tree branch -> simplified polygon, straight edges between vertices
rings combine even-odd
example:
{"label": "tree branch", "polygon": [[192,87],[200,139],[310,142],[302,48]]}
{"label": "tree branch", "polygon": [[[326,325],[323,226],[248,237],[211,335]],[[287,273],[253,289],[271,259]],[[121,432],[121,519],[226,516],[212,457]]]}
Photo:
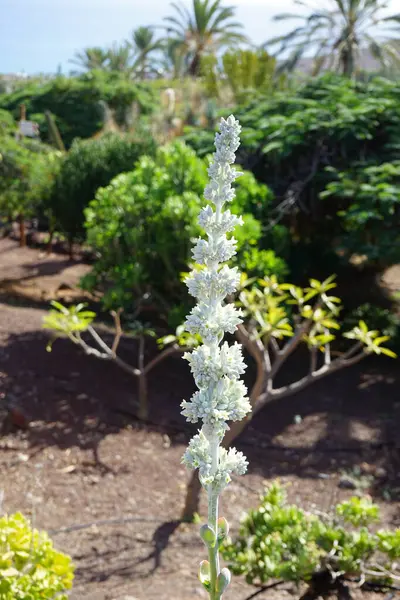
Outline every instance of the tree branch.
{"label": "tree branch", "polygon": [[176,353],[180,352],[184,352],[189,349],[185,347],[181,347],[175,344],[165,349],[150,361],[144,368],[144,373],[146,374],[156,366],[160,362],[169,356]]}
{"label": "tree branch", "polygon": [[250,402],[253,409],[263,389],[266,378],[268,375],[265,361],[264,350],[261,340],[255,340],[251,339],[250,334],[243,325],[239,325],[236,331],[236,334],[239,340],[245,347],[254,359],[256,363],[257,372],[256,379],[250,394]]}
{"label": "tree branch", "polygon": [[263,394],[260,397],[256,407],[256,411],[260,410],[267,402],[269,400],[280,398],[293,394],[303,389],[312,383],[327,375],[357,363],[367,356],[367,355],[364,351],[349,358],[340,357],[329,364],[325,364],[319,369],[309,374],[297,381],[290,384]]}
{"label": "tree branch", "polygon": [[116,311],[112,311],[111,314],[112,315],[114,319],[115,329],[116,331],[114,340],[112,346],[111,350],[115,356],[122,336],[123,332],[121,324],[121,319],[120,317],[122,310],[121,308]]}
{"label": "tree branch", "polygon": [[276,339],[272,336],[270,337],[269,343],[270,345],[275,359],[279,356],[280,350],[279,345]]}
{"label": "tree branch", "polygon": [[268,348],[268,344],[267,344],[264,350],[264,359],[263,364],[265,376],[265,381],[267,392],[271,392],[273,388],[272,370],[270,353],[269,352]]}
{"label": "tree branch", "polygon": [[[331,355],[330,344],[328,341],[325,345],[324,361],[326,365],[329,365],[331,362]],[[325,335],[327,335],[329,334],[329,330],[327,329],[325,329]]]}
{"label": "tree branch", "polygon": [[91,354],[99,358],[111,360],[115,362],[120,368],[131,375],[136,377],[140,375],[140,370],[137,369],[131,366],[116,355],[112,350],[97,333],[92,326],[88,326],[88,330],[100,347],[104,349],[104,354],[101,353],[87,344],[80,336],[79,339],[79,343],[84,349],[87,354]]}
{"label": "tree branch", "polygon": [[310,367],[309,374],[311,374],[315,372],[317,368],[318,349],[314,346],[310,349]]}
{"label": "tree branch", "polygon": [[275,376],[283,364],[289,356],[296,348],[300,343],[303,337],[310,327],[312,323],[312,319],[306,319],[297,329],[294,335],[283,347],[279,352],[278,356],[272,367],[271,378]]}
{"label": "tree branch", "polygon": [[87,329],[87,331],[91,334],[93,338],[99,346],[99,347],[103,349],[105,353],[110,355],[111,357],[112,355],[112,350],[106,343],[99,335],[94,328],[90,325]]}
{"label": "tree branch", "polygon": [[68,336],[71,341],[75,344],[79,345],[83,350],[85,354],[93,356],[102,360],[112,360],[112,356],[108,353],[104,352],[100,352],[98,349],[94,348],[88,344],[81,338],[80,333],[75,336]]}

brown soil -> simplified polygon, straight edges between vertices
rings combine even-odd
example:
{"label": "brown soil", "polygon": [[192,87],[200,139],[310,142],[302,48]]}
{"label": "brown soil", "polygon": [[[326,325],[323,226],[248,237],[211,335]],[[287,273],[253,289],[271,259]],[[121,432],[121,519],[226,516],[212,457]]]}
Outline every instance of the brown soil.
{"label": "brown soil", "polygon": [[[9,430],[6,422],[0,442],[1,487],[5,495],[3,507],[8,513],[19,509],[30,516],[36,526],[50,531],[58,548],[71,554],[77,567],[72,600],[118,600],[127,594],[145,600],[204,598],[196,576],[199,560],[205,557],[196,526],[178,523],[188,476],[179,461],[191,433],[179,411],[179,402],[192,391],[192,381],[184,362],[176,356],[159,365],[150,378],[151,423],[144,425],[135,421],[136,383],[112,365],[85,356],[65,340],[57,341],[51,354],[45,351],[47,335],[40,326],[45,310],[26,306],[26,297],[42,301],[58,295],[60,287],[69,293],[87,267],[58,256],[47,257],[32,249],[18,249],[13,241],[0,240],[0,271],[3,282],[0,309],[0,391],[6,399],[15,401],[30,421],[28,430]],[[235,529],[242,511],[256,505],[264,484],[277,477],[289,485],[289,496],[307,508],[327,509],[335,502],[354,493],[337,487],[342,473],[352,474],[359,488],[369,491],[381,505],[386,524],[400,525],[398,465],[399,454],[400,380],[397,361],[371,359],[352,369],[322,381],[294,397],[266,407],[237,443],[251,461],[248,475],[235,479],[222,498],[222,511]],[[258,599],[284,600],[301,595],[288,584],[257,595]],[[239,579],[234,579],[229,595],[232,600],[244,600],[255,590]],[[385,598],[380,594],[353,589],[354,600]],[[9,288],[9,283],[38,291],[35,298],[26,294],[22,303],[19,287]],[[135,362],[135,346],[126,343],[125,356]],[[302,361],[288,367],[288,376],[294,376]],[[95,522],[91,527],[78,527]]]}

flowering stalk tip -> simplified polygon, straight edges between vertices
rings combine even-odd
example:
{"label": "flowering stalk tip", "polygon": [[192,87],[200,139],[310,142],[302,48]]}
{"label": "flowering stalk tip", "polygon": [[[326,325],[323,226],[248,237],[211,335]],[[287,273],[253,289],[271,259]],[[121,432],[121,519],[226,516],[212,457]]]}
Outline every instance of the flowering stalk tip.
{"label": "flowering stalk tip", "polygon": [[[235,193],[232,184],[240,174],[232,165],[235,161],[235,153],[239,146],[240,124],[232,115],[220,121],[220,131],[215,137],[216,151],[208,171],[210,179],[203,196],[211,203],[200,210],[199,224],[206,231],[207,239],[200,238],[196,241],[192,254],[199,267],[192,271],[186,281],[189,292],[198,302],[186,319],[185,325],[187,332],[201,335],[203,344],[183,357],[189,362],[198,389],[189,401],[182,401],[182,413],[191,423],[202,421],[202,427],[192,439],[183,457],[183,462],[190,468],[199,469],[199,478],[208,495],[208,534],[212,532],[218,541],[218,496],[230,481],[232,473],[243,474],[247,467],[247,461],[242,453],[233,448],[227,450],[220,445],[228,426],[227,421],[242,420],[251,409],[245,386],[239,379],[245,369],[241,345],[222,343],[225,333],[233,334],[242,320],[240,311],[231,304],[226,304],[224,299],[238,289],[240,274],[237,268],[221,264],[231,259],[236,253],[236,240],[230,235],[237,225],[243,224],[242,218],[232,214],[229,209],[224,210],[224,205],[233,200]],[[219,600],[229,583],[230,577],[226,569],[219,569],[218,543],[207,543],[209,554],[206,588],[212,600]],[[206,536],[206,528],[201,535]]]}

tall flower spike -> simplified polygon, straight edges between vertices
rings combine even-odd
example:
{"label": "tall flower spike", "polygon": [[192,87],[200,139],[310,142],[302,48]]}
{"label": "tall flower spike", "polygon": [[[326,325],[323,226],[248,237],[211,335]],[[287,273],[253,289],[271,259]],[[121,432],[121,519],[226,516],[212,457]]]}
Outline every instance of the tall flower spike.
{"label": "tall flower spike", "polygon": [[234,198],[235,193],[232,184],[240,174],[231,166],[235,161],[235,153],[239,146],[240,124],[231,115],[227,120],[221,119],[220,131],[215,137],[216,151],[208,171],[211,180],[205,189],[204,195],[215,207],[208,205],[201,210],[199,220],[207,235],[207,239],[200,238],[196,241],[193,251],[193,259],[202,266],[192,271],[186,281],[189,293],[197,299],[197,304],[188,316],[185,325],[188,332],[201,335],[203,344],[191,353],[186,353],[184,357],[189,363],[198,389],[189,401],[182,401],[182,414],[191,422],[203,421],[200,431],[191,440],[182,460],[187,467],[199,470],[200,480],[208,495],[208,527],[211,532],[206,542],[210,560],[202,562],[200,579],[209,593],[211,600],[219,600],[229,583],[227,569],[223,569],[226,585],[222,586],[218,583],[222,577],[219,566],[218,545],[218,504],[219,494],[230,481],[232,473],[244,474],[248,464],[242,453],[233,448],[228,450],[220,446],[229,421],[242,420],[251,409],[244,384],[238,379],[245,369],[241,346],[236,343],[232,345],[222,341],[225,333],[234,333],[241,320],[241,312],[231,304],[224,304],[225,298],[237,289],[240,277],[238,270],[222,264],[236,254],[236,240],[231,236],[227,237],[243,220],[222,207]]}

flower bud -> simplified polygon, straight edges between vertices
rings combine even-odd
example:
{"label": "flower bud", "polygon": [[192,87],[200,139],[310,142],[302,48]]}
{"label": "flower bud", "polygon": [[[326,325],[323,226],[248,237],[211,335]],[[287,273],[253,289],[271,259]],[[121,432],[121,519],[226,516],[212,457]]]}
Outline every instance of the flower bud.
{"label": "flower bud", "polygon": [[207,560],[203,560],[200,564],[199,571],[199,579],[202,584],[207,591],[209,591],[210,587],[210,577],[211,579],[210,570],[210,565],[208,561]]}
{"label": "flower bud", "polygon": [[216,538],[214,530],[213,530],[207,523],[200,528],[200,536],[207,547],[211,547],[215,545]]}
{"label": "flower bud", "polygon": [[224,593],[228,586],[231,580],[231,574],[228,568],[223,568],[218,576],[217,580],[216,589],[218,595],[220,596]]}
{"label": "flower bud", "polygon": [[224,517],[220,517],[218,520],[218,545],[219,547],[226,538],[227,538],[229,531],[229,525],[227,521]]}

